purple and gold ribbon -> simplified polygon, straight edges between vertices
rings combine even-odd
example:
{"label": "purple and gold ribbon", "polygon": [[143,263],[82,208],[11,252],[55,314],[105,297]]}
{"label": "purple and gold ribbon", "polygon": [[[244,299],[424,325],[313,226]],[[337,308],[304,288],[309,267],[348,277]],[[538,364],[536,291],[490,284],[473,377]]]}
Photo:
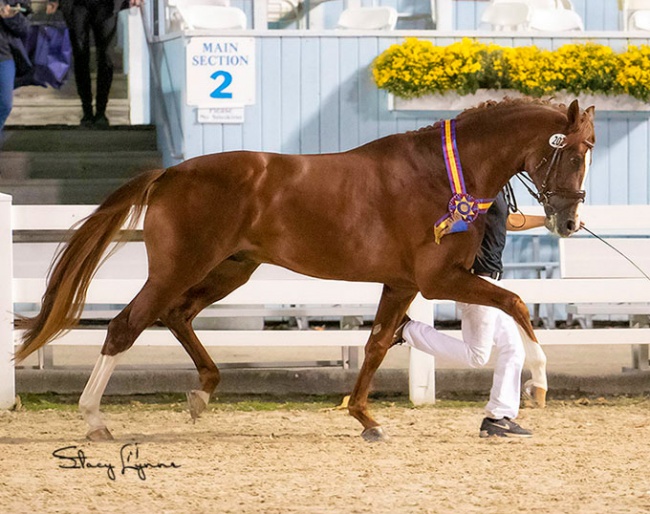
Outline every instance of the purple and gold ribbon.
{"label": "purple and gold ribbon", "polygon": [[467,193],[456,143],[455,120],[443,120],[441,135],[444,160],[452,193],[452,197],[448,205],[448,212],[436,222],[434,233],[436,243],[440,244],[441,238],[450,233],[467,231],[469,226],[479,214],[486,213],[495,199],[476,199]]}

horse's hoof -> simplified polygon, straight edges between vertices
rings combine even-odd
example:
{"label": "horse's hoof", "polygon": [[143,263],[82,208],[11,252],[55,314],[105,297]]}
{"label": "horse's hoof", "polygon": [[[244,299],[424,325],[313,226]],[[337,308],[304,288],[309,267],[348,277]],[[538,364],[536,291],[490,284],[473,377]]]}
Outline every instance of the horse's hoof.
{"label": "horse's hoof", "polygon": [[372,427],[364,430],[361,435],[364,440],[368,442],[385,442],[389,440],[389,436],[386,434],[381,426],[375,426],[377,427]]}
{"label": "horse's hoof", "polygon": [[91,441],[95,442],[108,441],[115,440],[109,430],[105,426],[100,428],[89,431],[86,435],[86,438]]}
{"label": "horse's hoof", "polygon": [[532,380],[528,380],[524,385],[524,397],[526,401],[527,406],[534,408],[546,408],[546,397],[547,391],[544,389],[533,385]]}
{"label": "horse's hoof", "polygon": [[533,390],[533,397],[538,408],[545,408],[546,406],[546,397],[547,391],[543,389],[538,387],[534,387]]}
{"label": "horse's hoof", "polygon": [[206,393],[202,391],[193,390],[186,393],[190,414],[193,421],[195,421],[207,407],[207,402],[204,398],[206,395]]}

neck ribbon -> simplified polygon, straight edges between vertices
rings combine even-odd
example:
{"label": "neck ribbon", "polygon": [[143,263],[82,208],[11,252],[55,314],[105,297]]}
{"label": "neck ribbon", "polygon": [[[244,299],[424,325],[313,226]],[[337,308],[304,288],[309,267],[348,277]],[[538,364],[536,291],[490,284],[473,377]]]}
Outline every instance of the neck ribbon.
{"label": "neck ribbon", "polygon": [[478,215],[486,212],[495,199],[476,199],[470,195],[466,191],[462,169],[458,153],[455,130],[455,120],[443,120],[441,133],[443,154],[452,194],[451,199],[448,204],[448,212],[436,222],[434,230],[435,242],[440,244],[442,237],[448,234],[467,231],[471,223],[476,219]]}

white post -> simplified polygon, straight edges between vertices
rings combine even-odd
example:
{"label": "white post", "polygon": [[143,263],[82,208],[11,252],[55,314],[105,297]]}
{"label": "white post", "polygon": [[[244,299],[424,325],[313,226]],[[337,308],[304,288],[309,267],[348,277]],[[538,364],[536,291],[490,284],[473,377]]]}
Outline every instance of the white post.
{"label": "white post", "polygon": [[452,0],[436,0],[435,2],[436,6],[435,7],[436,11],[435,15],[436,23],[436,30],[445,31],[449,31],[453,30],[453,5]]}
{"label": "white post", "polygon": [[149,55],[147,43],[141,18],[142,14],[141,10],[135,7],[127,10],[127,34],[128,70],[127,70],[130,125],[150,124],[150,80]]}
{"label": "white post", "polygon": [[14,353],[13,340],[13,302],[12,293],[13,289],[12,228],[11,216],[12,196],[0,193],[0,409],[11,408],[15,403],[15,374],[13,358]]}
{"label": "white post", "polygon": [[268,27],[268,23],[267,2],[264,0],[254,0],[253,5],[253,28],[257,30],[266,30]]}
{"label": "white post", "polygon": [[[410,400],[414,405],[431,404],[435,403],[435,357],[414,348],[409,348],[409,394]],[[429,324],[433,324],[434,316],[434,303],[426,300],[419,293],[410,307],[408,312],[411,319]]]}

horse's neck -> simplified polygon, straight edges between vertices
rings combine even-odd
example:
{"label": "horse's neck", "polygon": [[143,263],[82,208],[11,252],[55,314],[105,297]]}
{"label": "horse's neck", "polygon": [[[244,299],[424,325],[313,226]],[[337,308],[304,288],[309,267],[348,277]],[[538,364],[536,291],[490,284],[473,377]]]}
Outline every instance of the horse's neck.
{"label": "horse's neck", "polygon": [[515,175],[524,169],[524,163],[529,154],[542,146],[547,133],[552,132],[554,120],[550,118],[546,122],[544,115],[533,119],[522,118],[521,113],[513,113],[512,116],[496,116],[492,119],[486,118],[485,127],[479,126],[479,131],[470,124],[458,137],[472,137],[468,134],[481,133],[481,137],[474,136],[471,146],[471,155],[466,155],[464,160],[468,161],[467,173],[472,175],[466,177],[466,181],[472,183],[475,190],[471,194],[485,198],[494,198],[507,182]]}

